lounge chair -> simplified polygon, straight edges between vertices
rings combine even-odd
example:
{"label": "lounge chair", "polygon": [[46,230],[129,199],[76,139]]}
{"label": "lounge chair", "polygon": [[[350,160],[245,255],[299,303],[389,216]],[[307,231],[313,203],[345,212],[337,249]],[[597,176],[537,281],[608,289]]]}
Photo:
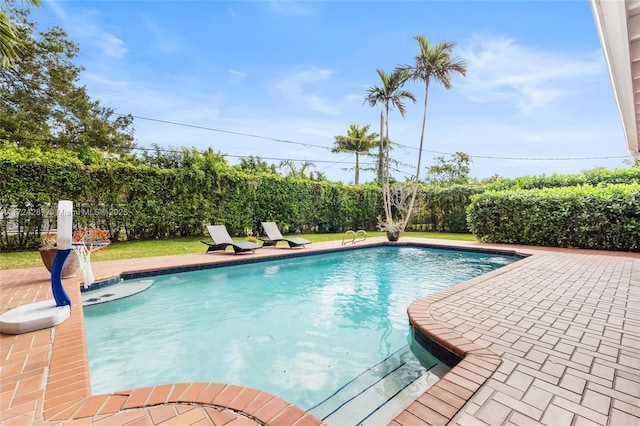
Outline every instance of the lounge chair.
{"label": "lounge chair", "polygon": [[213,241],[214,242],[200,241],[208,246],[207,253],[215,251],[225,251],[230,246],[232,247],[235,253],[250,252],[248,251],[254,252],[255,249],[261,248],[261,245],[249,241],[243,242],[234,242],[230,236],[224,225],[207,225],[207,229]]}
{"label": "lounge chair", "polygon": [[300,246],[303,247],[307,244],[311,244],[311,241],[304,239],[305,238],[291,237],[287,238],[283,237],[276,223],[274,222],[262,222],[262,226],[264,230],[267,235],[267,238],[260,238],[263,242],[263,246],[273,246],[275,247],[278,242],[286,242],[289,246],[291,248]]}

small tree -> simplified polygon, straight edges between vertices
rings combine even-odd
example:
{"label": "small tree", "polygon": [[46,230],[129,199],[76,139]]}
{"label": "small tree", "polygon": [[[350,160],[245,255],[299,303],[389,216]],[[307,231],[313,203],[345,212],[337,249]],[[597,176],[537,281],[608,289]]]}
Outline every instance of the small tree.
{"label": "small tree", "polygon": [[427,175],[425,179],[425,183],[443,186],[458,184],[465,184],[469,182],[469,178],[471,158],[468,154],[461,152],[457,152],[449,156],[448,160],[441,156],[435,157],[435,164],[431,166],[427,169]]}
{"label": "small tree", "polygon": [[241,158],[239,163],[237,167],[244,171],[251,173],[255,173],[259,172],[262,173],[277,174],[276,165],[268,163],[257,156],[250,156],[245,158]]}
{"label": "small tree", "polygon": [[292,160],[282,160],[279,165],[279,168],[283,168],[287,170],[286,178],[287,177],[302,179],[311,179],[311,171],[309,176],[307,174],[307,169],[315,167],[315,164],[312,162],[307,160],[302,163],[299,169],[296,165],[296,162]]}

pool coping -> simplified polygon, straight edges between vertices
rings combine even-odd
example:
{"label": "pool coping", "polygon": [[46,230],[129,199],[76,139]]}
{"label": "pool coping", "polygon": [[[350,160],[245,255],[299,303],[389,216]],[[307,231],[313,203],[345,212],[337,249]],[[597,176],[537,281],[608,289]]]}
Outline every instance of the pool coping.
{"label": "pool coping", "polygon": [[[82,316],[77,309],[73,309],[71,318],[54,329],[34,333],[30,340],[32,346],[37,341],[51,339],[51,356],[39,363],[45,365],[46,386],[41,390],[22,396],[23,400],[35,399],[35,403],[20,404],[21,409],[32,413],[32,419],[42,421],[69,421],[73,419],[88,419],[95,423],[114,410],[182,403],[211,405],[222,408],[242,395],[253,394],[255,405],[258,399],[264,403],[257,408],[252,406],[245,419],[262,424],[317,424],[319,420],[311,417],[302,410],[268,394],[231,385],[209,384],[176,384],[114,393],[110,395],[91,395]],[[414,302],[409,308],[409,320],[423,333],[437,343],[462,356],[463,360],[434,386],[395,419],[392,424],[416,424],[416,420],[424,424],[444,424],[454,418],[470,399],[497,370],[503,361],[502,357],[490,350],[469,340],[443,322],[434,320],[429,311],[434,304],[477,284],[492,278],[492,274],[506,273],[506,268],[511,268],[535,258],[536,254],[552,251],[576,252],[569,250],[465,243],[406,238],[400,244],[420,245],[435,248],[499,250],[530,257],[519,261]],[[268,252],[263,257],[275,258],[282,256],[321,251],[326,248],[345,249],[332,242],[325,244],[319,243],[304,249],[262,249],[255,253]],[[64,281],[74,306],[78,306],[80,294],[80,278]],[[199,256],[197,263],[225,263],[236,255],[218,254]],[[105,271],[113,268],[115,262],[99,262],[95,265],[96,277],[105,278]],[[638,258],[638,254],[577,251],[583,254],[600,254]],[[378,239],[360,245],[394,244]],[[6,406],[0,406],[8,417],[11,413],[14,405]],[[3,345],[3,363],[8,358],[6,345]],[[134,269],[144,270],[144,260],[136,262],[142,266]],[[11,395],[20,393],[20,386],[16,386]],[[425,403],[429,405],[431,412],[424,413]],[[469,372],[473,372],[473,380],[468,380]],[[3,343],[12,340],[3,336]],[[42,299],[46,293],[34,296]],[[12,299],[9,304],[21,304]],[[2,374],[8,371],[3,364]],[[1,415],[0,421],[5,421],[5,415]],[[10,391],[4,390],[5,397]]]}
{"label": "pool coping", "polygon": [[[407,423],[402,419],[422,411],[422,416],[430,416],[431,424],[442,425],[449,423],[466,403],[496,371],[502,362],[501,357],[489,349],[483,347],[466,338],[460,333],[441,322],[434,319],[429,313],[431,305],[474,286],[478,283],[506,273],[514,267],[520,267],[522,262],[535,254],[523,252],[519,261],[502,267],[417,300],[410,305],[407,310],[409,322],[416,332],[445,350],[450,352],[460,359],[435,385],[431,387],[420,397],[420,401],[415,401],[393,420],[398,425]],[[459,377],[469,377],[461,371],[473,372],[474,380],[464,380],[464,386],[461,386]],[[424,412],[426,402],[430,411]]]}
{"label": "pool coping", "polygon": [[[415,301],[408,308],[409,321],[425,337],[460,357],[461,361],[390,423],[394,426],[421,424],[440,425],[499,424],[570,424],[574,421],[601,424],[626,424],[640,425],[640,371],[640,350],[625,354],[623,361],[611,362],[615,358],[595,355],[591,365],[587,365],[581,350],[585,350],[600,333],[605,333],[602,341],[608,344],[612,341],[607,334],[618,336],[621,344],[616,351],[640,346],[640,315],[628,315],[628,311],[616,312],[611,324],[616,331],[602,331],[602,324],[594,325],[595,333],[584,325],[585,319],[573,330],[567,344],[556,336],[550,337],[545,334],[545,329],[558,332],[546,324],[530,324],[540,336],[531,336],[526,344],[532,349],[522,349],[527,355],[522,359],[508,350],[508,343],[473,329],[461,319],[452,322],[453,312],[446,319],[442,314],[442,305],[451,309],[453,300],[460,294],[469,299],[468,292],[487,282],[496,281],[503,274],[513,280],[510,272],[527,268],[529,262],[533,271],[547,257],[560,253],[577,258],[597,256],[606,263],[605,256],[634,258],[636,264],[626,265],[630,291],[623,294],[627,304],[633,303],[634,295],[640,294],[640,254],[623,252],[597,252],[589,250],[561,249],[541,247],[526,247],[527,258]],[[582,310],[592,312],[592,306],[576,300],[561,308],[573,315]],[[606,276],[602,277],[598,266],[584,283],[603,281],[618,289],[615,281]],[[464,336],[467,329],[483,343],[496,342],[498,353]],[[551,357],[563,352],[568,352],[568,359]],[[598,290],[591,299],[598,300],[605,295]],[[614,377],[619,375],[626,385],[618,386]],[[604,309],[613,312],[616,306],[604,304]],[[533,343],[537,337],[541,337],[540,348]],[[581,340],[575,343],[578,332],[588,345]],[[485,311],[486,321],[495,321]],[[539,361],[541,369],[537,371],[533,368]],[[635,377],[634,381],[627,383],[628,377]],[[528,350],[533,354],[529,360]],[[604,352],[612,348],[605,346]],[[605,383],[612,387],[607,390]],[[628,337],[625,345],[625,333]],[[543,361],[534,358],[540,356]]]}

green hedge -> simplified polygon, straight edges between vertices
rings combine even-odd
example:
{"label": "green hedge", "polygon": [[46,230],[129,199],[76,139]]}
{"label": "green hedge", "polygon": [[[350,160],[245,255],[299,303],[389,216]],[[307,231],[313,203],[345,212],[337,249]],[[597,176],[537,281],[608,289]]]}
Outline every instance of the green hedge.
{"label": "green hedge", "polygon": [[600,186],[585,185],[574,187],[527,190],[488,191],[473,197],[472,202],[467,211],[467,219],[470,230],[481,240],[486,242],[613,250],[640,251],[640,183]]}
{"label": "green hedge", "polygon": [[228,166],[221,155],[186,150],[170,158],[151,159],[129,158],[101,158],[82,161],[76,153],[60,150],[44,153],[36,149],[28,149],[9,146],[0,150],[0,207],[3,213],[0,219],[0,249],[21,249],[38,247],[38,235],[54,225],[58,199],[74,200],[76,226],[97,226],[107,229],[115,242],[124,235],[129,240],[178,236],[202,236],[204,223],[224,223],[232,235],[245,235],[246,231],[259,232],[262,220],[276,220],[284,232],[308,231],[319,232],[339,232],[348,229],[373,229],[382,207],[380,188],[372,185],[348,186],[333,182],[290,179],[273,174],[249,174]]}
{"label": "green hedge", "polygon": [[600,185],[640,183],[640,167],[612,170],[602,169],[597,169],[586,171],[582,174],[576,175],[563,175],[555,174],[548,176],[521,177],[513,179],[503,179],[495,182],[487,186],[486,190],[530,189],[536,189],[588,185],[596,186]]}
{"label": "green hedge", "polygon": [[472,196],[483,192],[484,188],[478,185],[453,185],[448,187],[428,186],[421,186],[419,190],[421,204],[419,209],[416,209],[416,214],[413,219],[413,223],[424,225],[425,230],[440,232],[469,233],[466,220],[466,208],[470,204]]}
{"label": "green hedge", "polygon": [[[38,247],[40,234],[55,225],[55,208],[59,199],[74,200],[76,226],[99,226],[109,231],[113,241],[203,235],[203,224],[224,223],[232,235],[242,236],[248,231],[259,232],[262,220],[275,220],[284,232],[341,232],[348,229],[375,230],[378,216],[383,214],[380,188],[374,185],[346,186],[340,183],[289,178],[267,173],[247,173],[226,164],[224,157],[211,151],[182,150],[175,153],[111,158],[92,152],[79,154],[64,150],[46,152],[5,144],[0,146],[0,249],[21,249]],[[437,231],[464,232],[470,230],[484,241],[574,247],[584,247],[623,250],[638,250],[638,221],[640,216],[637,187],[640,183],[640,168],[613,171],[597,170],[574,176],[507,180],[509,188],[581,185],[574,188],[496,191],[486,192],[483,186],[457,185],[446,187],[420,187],[413,228]],[[601,185],[597,189],[586,185]]]}

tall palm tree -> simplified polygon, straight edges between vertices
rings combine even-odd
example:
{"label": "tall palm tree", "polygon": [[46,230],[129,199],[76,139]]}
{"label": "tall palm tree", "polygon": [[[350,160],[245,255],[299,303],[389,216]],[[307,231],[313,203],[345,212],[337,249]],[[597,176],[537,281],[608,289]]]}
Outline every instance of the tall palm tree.
{"label": "tall palm tree", "polygon": [[355,184],[359,185],[359,172],[360,174],[359,157],[360,154],[368,154],[373,147],[377,144],[376,139],[379,135],[376,133],[369,133],[370,124],[362,127],[352,123],[347,131],[347,136],[340,135],[335,137],[334,147],[331,152],[354,152],[356,157],[355,172]]}
{"label": "tall palm tree", "polygon": [[381,81],[381,86],[373,86],[368,89],[365,102],[373,107],[378,104],[384,105],[384,113],[385,135],[383,139],[381,127],[378,160],[378,179],[383,188],[383,198],[387,222],[392,221],[389,192],[388,160],[389,138],[389,128],[388,121],[390,108],[396,107],[404,119],[406,112],[404,100],[408,99],[416,102],[415,96],[410,92],[403,89],[403,85],[407,81],[408,77],[407,73],[399,70],[394,70],[391,74],[387,74],[382,70],[376,69]]}
{"label": "tall palm tree", "polygon": [[411,216],[417,192],[424,138],[424,132],[426,123],[428,95],[430,82],[432,78],[438,83],[448,90],[452,87],[451,80],[451,74],[458,73],[465,76],[467,71],[466,64],[461,58],[451,56],[457,43],[449,41],[442,41],[432,46],[424,35],[418,35],[413,38],[418,41],[420,52],[414,59],[414,64],[401,66],[397,68],[398,71],[407,73],[409,79],[423,82],[425,86],[424,108],[416,172],[414,180],[414,186],[412,195],[407,214],[402,225],[402,231],[406,227]]}
{"label": "tall palm tree", "polygon": [[[15,26],[0,6],[0,68],[7,68],[11,65],[12,61],[19,57],[19,51],[22,46],[22,42],[15,30]],[[40,7],[41,3],[40,0],[25,0],[25,3],[29,3],[35,7]],[[2,0],[1,2],[9,6],[9,0]]]}

